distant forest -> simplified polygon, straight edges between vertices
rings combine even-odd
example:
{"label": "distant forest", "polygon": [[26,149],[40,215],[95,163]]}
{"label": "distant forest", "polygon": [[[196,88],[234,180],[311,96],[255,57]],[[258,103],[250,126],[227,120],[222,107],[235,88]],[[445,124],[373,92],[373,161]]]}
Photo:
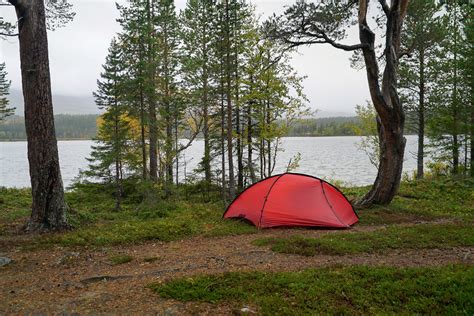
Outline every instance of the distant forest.
{"label": "distant forest", "polygon": [[356,117],[328,117],[326,118],[311,118],[295,120],[289,127],[287,136],[350,136],[355,135],[354,126],[359,124],[359,119]]}
{"label": "distant forest", "polygon": [[[57,138],[62,140],[69,139],[91,139],[96,136],[97,130],[97,126],[96,122],[98,117],[96,114],[84,115],[72,115],[60,114],[55,116],[55,126]],[[20,116],[13,116],[6,119],[6,120],[0,123],[0,140],[26,140],[26,134],[24,121],[24,117]]]}
{"label": "distant forest", "polygon": [[[288,127],[288,131],[286,135],[290,137],[307,136],[355,136],[354,126],[358,126],[360,122],[359,118],[355,117],[336,117],[299,119],[292,122]],[[55,116],[56,137],[61,140],[84,140],[93,139],[97,133],[97,119],[99,116],[95,114],[83,115],[76,115],[60,114]],[[20,116],[13,116],[0,123],[0,140],[7,141],[22,140],[26,140],[26,135],[24,123],[24,118]],[[408,126],[406,133],[413,133]]]}

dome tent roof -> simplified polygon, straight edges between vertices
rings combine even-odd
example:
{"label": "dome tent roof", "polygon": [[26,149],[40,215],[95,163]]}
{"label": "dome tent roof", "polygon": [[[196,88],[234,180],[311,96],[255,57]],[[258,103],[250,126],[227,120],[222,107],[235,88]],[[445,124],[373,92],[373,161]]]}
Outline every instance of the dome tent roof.
{"label": "dome tent roof", "polygon": [[234,199],[222,217],[227,218],[243,218],[251,222],[257,227],[262,228],[281,226],[312,226],[342,228],[349,227],[359,220],[351,204],[340,190],[323,180],[309,175],[294,173],[284,173],[264,179],[250,186]]}

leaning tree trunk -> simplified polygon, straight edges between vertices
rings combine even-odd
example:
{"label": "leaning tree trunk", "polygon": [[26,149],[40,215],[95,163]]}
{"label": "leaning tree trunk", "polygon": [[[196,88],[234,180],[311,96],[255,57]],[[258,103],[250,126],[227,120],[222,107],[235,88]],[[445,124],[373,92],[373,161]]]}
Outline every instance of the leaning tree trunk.
{"label": "leaning tree trunk", "polygon": [[[403,161],[406,141],[401,130],[393,129],[393,126],[385,127],[381,124],[379,124],[379,136],[381,141],[380,154],[380,160],[376,179],[370,191],[358,202],[358,206],[364,207],[374,204],[379,204],[384,205],[389,204],[397,192],[400,184],[400,180],[402,175]],[[393,118],[393,122],[396,122],[397,118]]]}
{"label": "leaning tree trunk", "polygon": [[14,4],[19,22],[19,39],[23,94],[24,98],[25,120],[28,148],[28,155],[32,192],[32,214],[26,226],[27,231],[61,230],[69,227],[66,217],[67,206],[64,199],[64,192],[60,169],[57,144],[55,133],[52,99],[49,64],[47,34],[45,18],[45,9],[43,0],[19,1],[10,0],[10,4]]}
{"label": "leaning tree trunk", "polygon": [[403,135],[405,117],[403,108],[398,95],[397,87],[398,61],[400,57],[400,43],[401,31],[409,0],[393,0],[391,7],[383,8],[387,15],[385,45],[384,55],[386,64],[383,74],[381,87],[379,80],[379,74],[378,61],[375,50],[375,35],[367,24],[368,0],[359,0],[359,32],[366,69],[371,98],[378,115],[378,122],[380,142],[380,160],[377,177],[370,191],[356,203],[360,207],[366,207],[376,204],[386,205],[390,203],[398,191],[401,179],[406,140]]}

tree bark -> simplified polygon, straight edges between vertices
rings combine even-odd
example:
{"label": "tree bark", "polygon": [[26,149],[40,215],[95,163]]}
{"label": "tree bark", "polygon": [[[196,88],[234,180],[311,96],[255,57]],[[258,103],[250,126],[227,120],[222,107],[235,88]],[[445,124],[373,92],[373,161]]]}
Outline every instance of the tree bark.
{"label": "tree bark", "polygon": [[459,138],[458,127],[458,98],[457,94],[458,86],[458,61],[457,48],[458,50],[457,43],[457,31],[458,33],[457,26],[455,27],[454,46],[454,68],[453,89],[452,112],[453,122],[452,135],[453,139],[452,154],[452,160],[453,168],[452,173],[455,175],[459,173],[459,143],[458,136]]}
{"label": "tree bark", "polygon": [[419,80],[419,94],[418,117],[418,135],[417,170],[417,179],[422,179],[424,175],[424,146],[425,112],[425,69],[424,50],[422,49],[419,55],[419,65],[420,69]]}
{"label": "tree bark", "polygon": [[154,182],[158,181],[158,165],[157,152],[158,132],[156,112],[156,103],[153,101],[149,101],[149,125],[150,123],[149,130],[149,141],[150,143],[149,148],[149,152],[150,160],[149,158],[150,170],[150,180]]}
{"label": "tree bark", "polygon": [[209,91],[208,64],[208,57],[207,52],[208,48],[206,44],[206,38],[207,31],[206,24],[204,24],[202,32],[203,33],[202,44],[205,63],[203,65],[203,76],[202,74],[203,84],[202,102],[203,108],[203,127],[204,147],[204,151],[203,164],[205,176],[206,185],[209,185],[211,182],[211,151],[210,144],[209,121],[209,97],[208,95]]}
{"label": "tree bark", "polygon": [[45,9],[43,0],[33,0],[31,1],[10,1],[15,7],[18,19],[21,69],[25,114],[25,122],[27,137],[29,167],[32,191],[32,214],[26,225],[26,231],[32,231],[63,230],[69,228],[66,218],[67,205],[64,198],[64,192],[60,169],[54,122],[48,52],[48,45],[45,15]]}
{"label": "tree bark", "polygon": [[141,140],[142,162],[142,179],[145,180],[147,179],[147,159],[146,138],[145,117],[144,100],[143,89],[143,85],[141,82],[139,87],[140,91],[140,124]]}
{"label": "tree bark", "polygon": [[474,178],[474,104],[472,99],[471,98],[470,109],[470,157],[470,176]]}
{"label": "tree bark", "polygon": [[157,170],[158,166],[157,153],[158,131],[156,109],[156,102],[154,84],[155,86],[155,68],[153,36],[154,4],[147,0],[147,6],[146,4],[147,14],[148,33],[147,36],[148,43],[147,52],[147,71],[148,75],[147,77],[148,81],[147,83],[149,115],[149,151],[150,161],[149,159],[150,180],[156,183],[158,174]]}
{"label": "tree bark", "polygon": [[386,205],[390,203],[398,191],[401,179],[406,140],[403,135],[405,117],[402,105],[398,95],[397,86],[398,62],[400,47],[400,41],[402,25],[408,4],[408,0],[393,0],[391,8],[387,10],[386,39],[384,55],[386,63],[382,79],[382,84],[380,88],[378,63],[375,51],[375,35],[367,24],[368,0],[359,0],[359,37],[363,46],[362,50],[366,67],[367,76],[371,98],[378,115],[379,136],[381,141],[380,159],[377,177],[370,191],[356,203],[360,207],[367,207],[373,204]]}
{"label": "tree bark", "polygon": [[229,177],[229,194],[231,199],[233,199],[235,195],[235,180],[234,176],[233,155],[233,143],[232,104],[231,96],[232,92],[231,81],[231,68],[232,70],[230,54],[231,49],[230,40],[230,25],[229,6],[229,2],[230,1],[226,0],[225,4],[226,6],[226,19],[225,23],[226,31],[226,66],[225,70],[226,74],[226,83],[227,121],[227,153],[228,157]]}
{"label": "tree bark", "polygon": [[251,185],[252,184],[256,182],[256,177],[254,168],[253,163],[253,143],[252,136],[253,138],[252,117],[252,101],[251,101],[248,106],[247,113],[247,147],[248,145],[247,154],[247,164],[250,176]]}
{"label": "tree bark", "polygon": [[[121,149],[119,153],[117,150],[118,147],[117,142],[118,142],[119,126],[120,119],[119,115],[115,115],[114,120],[115,120],[114,125],[115,148],[116,152],[115,163],[115,187],[116,191],[115,195],[115,210],[120,210],[121,204],[122,191],[121,166]],[[115,104],[116,108],[118,106],[116,97],[115,99]]]}

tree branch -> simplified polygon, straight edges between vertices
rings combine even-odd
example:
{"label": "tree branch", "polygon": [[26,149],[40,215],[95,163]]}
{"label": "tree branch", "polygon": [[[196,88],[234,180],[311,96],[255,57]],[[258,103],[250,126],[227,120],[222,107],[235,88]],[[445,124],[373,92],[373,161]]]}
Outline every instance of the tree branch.
{"label": "tree branch", "polygon": [[399,53],[397,57],[400,59],[405,56],[411,57],[411,55],[415,48],[416,44],[415,39],[410,46],[410,47],[400,52]]}
{"label": "tree branch", "polygon": [[386,0],[379,0],[379,2],[381,5],[384,12],[387,16],[390,14],[390,8],[387,3]]}
{"label": "tree branch", "polygon": [[351,45],[347,45],[338,43],[332,40],[323,32],[320,33],[325,40],[325,43],[328,43],[334,47],[340,49],[347,51],[352,51],[366,47],[367,45],[362,43]]}
{"label": "tree branch", "polygon": [[4,33],[0,32],[0,36],[15,37],[20,35],[17,33],[12,34],[6,33]]}

